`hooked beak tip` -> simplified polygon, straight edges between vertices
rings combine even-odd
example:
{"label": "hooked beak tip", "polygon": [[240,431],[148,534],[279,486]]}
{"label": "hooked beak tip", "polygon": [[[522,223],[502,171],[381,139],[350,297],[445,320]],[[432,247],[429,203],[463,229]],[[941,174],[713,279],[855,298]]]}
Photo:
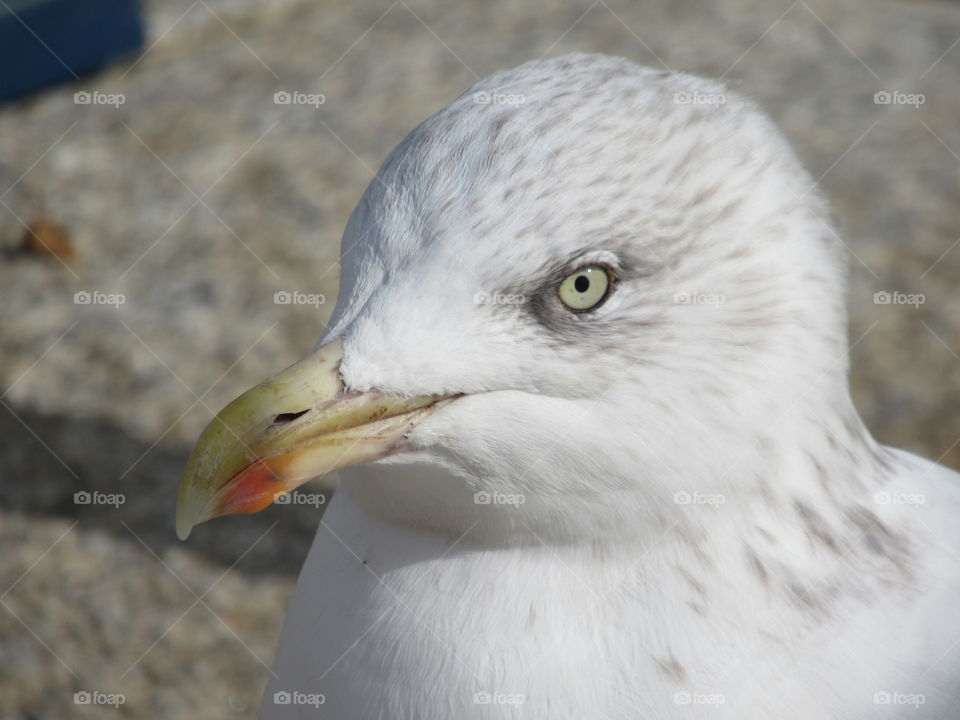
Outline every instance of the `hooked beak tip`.
{"label": "hooked beak tip", "polygon": [[185,541],[189,538],[193,526],[192,522],[183,521],[179,516],[176,523],[176,532],[177,536],[180,541]]}

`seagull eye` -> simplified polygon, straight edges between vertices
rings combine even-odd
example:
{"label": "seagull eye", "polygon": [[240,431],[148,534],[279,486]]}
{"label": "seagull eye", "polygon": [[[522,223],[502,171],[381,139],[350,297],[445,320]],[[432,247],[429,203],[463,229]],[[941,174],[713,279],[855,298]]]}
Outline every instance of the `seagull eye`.
{"label": "seagull eye", "polygon": [[564,305],[575,312],[585,312],[593,310],[600,306],[608,297],[612,288],[614,277],[611,271],[603,265],[588,265],[577,270],[566,277],[560,284],[558,288],[558,295]]}

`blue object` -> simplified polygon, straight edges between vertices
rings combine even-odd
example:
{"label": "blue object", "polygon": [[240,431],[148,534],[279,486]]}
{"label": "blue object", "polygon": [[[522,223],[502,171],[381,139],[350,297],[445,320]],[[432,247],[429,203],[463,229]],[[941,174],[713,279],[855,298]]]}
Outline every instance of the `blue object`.
{"label": "blue object", "polygon": [[5,0],[0,6],[0,101],[8,100],[60,81],[71,80],[96,70],[118,56],[136,51],[143,46],[143,30],[138,0]]}

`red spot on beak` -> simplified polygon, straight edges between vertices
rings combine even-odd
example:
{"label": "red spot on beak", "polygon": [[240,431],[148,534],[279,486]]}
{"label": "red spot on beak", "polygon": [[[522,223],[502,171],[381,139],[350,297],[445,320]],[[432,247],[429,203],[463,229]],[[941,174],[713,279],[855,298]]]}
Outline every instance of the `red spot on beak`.
{"label": "red spot on beak", "polygon": [[274,502],[277,497],[288,490],[281,471],[285,464],[282,458],[265,459],[261,458],[248,465],[224,484],[225,491],[215,507],[215,517],[239,513],[255,513],[265,508]]}

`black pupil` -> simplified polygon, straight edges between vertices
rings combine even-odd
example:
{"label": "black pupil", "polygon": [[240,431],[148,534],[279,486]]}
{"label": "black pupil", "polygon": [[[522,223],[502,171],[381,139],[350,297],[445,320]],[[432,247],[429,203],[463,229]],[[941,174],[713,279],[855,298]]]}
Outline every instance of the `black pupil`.
{"label": "black pupil", "polygon": [[588,290],[590,286],[590,282],[589,278],[585,275],[580,275],[575,279],[574,284],[576,291],[580,293],[584,293]]}

